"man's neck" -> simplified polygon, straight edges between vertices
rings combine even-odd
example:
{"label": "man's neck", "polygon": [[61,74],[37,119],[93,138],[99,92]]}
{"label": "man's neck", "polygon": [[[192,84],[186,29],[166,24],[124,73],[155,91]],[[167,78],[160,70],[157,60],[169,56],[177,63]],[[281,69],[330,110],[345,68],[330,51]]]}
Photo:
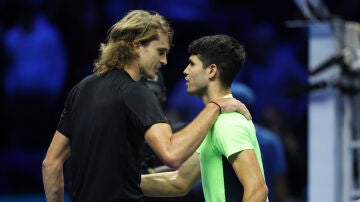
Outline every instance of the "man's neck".
{"label": "man's neck", "polygon": [[229,94],[231,94],[231,92],[230,88],[224,88],[221,86],[209,86],[206,93],[201,97],[204,104],[207,104],[209,101],[219,99]]}
{"label": "man's neck", "polygon": [[125,65],[124,69],[130,76],[134,81],[138,81],[139,80],[141,75],[140,72],[139,67],[136,61],[133,62],[128,65]]}

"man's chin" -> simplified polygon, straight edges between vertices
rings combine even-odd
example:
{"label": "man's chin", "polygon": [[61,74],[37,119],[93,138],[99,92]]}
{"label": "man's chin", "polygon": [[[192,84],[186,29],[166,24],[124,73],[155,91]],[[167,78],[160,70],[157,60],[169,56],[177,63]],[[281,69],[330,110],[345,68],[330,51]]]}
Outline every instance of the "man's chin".
{"label": "man's chin", "polygon": [[142,76],[146,78],[151,79],[151,80],[155,78],[156,75],[154,74],[142,74]]}
{"label": "man's chin", "polygon": [[189,95],[196,96],[196,93],[192,91],[189,91],[187,88],[187,92]]}

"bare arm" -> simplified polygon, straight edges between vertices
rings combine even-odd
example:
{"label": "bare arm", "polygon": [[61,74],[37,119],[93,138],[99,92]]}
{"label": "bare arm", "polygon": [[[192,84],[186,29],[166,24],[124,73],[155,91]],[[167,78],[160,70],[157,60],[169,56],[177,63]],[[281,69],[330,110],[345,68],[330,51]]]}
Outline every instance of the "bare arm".
{"label": "bare arm", "polygon": [[220,105],[220,109],[217,104],[211,103],[207,104],[195,119],[184,128],[173,135],[169,125],[164,123],[153,124],[145,133],[145,138],[147,142],[160,159],[168,166],[176,169],[188,158],[192,155],[201,143],[214,122],[221,108],[221,112],[238,111],[245,115],[251,120],[251,116],[244,104],[232,98],[223,98],[215,101]]}
{"label": "bare arm", "polygon": [[243,202],[265,202],[267,198],[268,190],[263,176],[258,163],[254,150],[245,150],[235,154],[231,156],[229,160],[239,179],[244,188]]}
{"label": "bare arm", "polygon": [[152,174],[142,175],[141,180],[141,188],[145,196],[160,197],[169,197],[182,196],[186,195],[191,188],[194,183],[200,178],[200,166],[199,155],[195,152],[178,170],[169,172],[158,173]]}
{"label": "bare arm", "polygon": [[64,195],[64,184],[63,169],[63,165],[65,161],[70,155],[70,146],[68,138],[63,135],[58,131],[56,131],[49,147],[45,158],[42,164],[42,170],[43,180],[47,202],[62,202]]}

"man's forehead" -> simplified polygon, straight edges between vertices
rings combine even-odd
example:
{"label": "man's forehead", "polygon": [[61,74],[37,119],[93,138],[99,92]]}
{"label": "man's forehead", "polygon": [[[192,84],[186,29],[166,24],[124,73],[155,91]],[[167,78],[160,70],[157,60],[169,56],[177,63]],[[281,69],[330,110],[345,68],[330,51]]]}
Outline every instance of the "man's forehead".
{"label": "man's forehead", "polygon": [[168,38],[164,38],[160,37],[159,39],[151,41],[149,45],[153,46],[157,49],[161,51],[169,52],[170,48],[170,47],[169,43]]}
{"label": "man's forehead", "polygon": [[159,33],[159,44],[160,48],[164,49],[168,51],[169,51],[170,47],[168,35],[164,33]]}
{"label": "man's forehead", "polygon": [[201,61],[198,55],[190,55],[189,57],[189,61],[196,62],[201,62]]}

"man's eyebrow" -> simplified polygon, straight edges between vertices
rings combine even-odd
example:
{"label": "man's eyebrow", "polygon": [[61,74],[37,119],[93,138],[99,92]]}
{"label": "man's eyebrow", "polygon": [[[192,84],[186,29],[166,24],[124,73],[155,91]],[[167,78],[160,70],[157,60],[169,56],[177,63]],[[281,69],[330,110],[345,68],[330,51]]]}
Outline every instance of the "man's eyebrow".
{"label": "man's eyebrow", "polygon": [[170,50],[167,48],[158,48],[158,51],[163,51],[167,53],[169,53]]}

